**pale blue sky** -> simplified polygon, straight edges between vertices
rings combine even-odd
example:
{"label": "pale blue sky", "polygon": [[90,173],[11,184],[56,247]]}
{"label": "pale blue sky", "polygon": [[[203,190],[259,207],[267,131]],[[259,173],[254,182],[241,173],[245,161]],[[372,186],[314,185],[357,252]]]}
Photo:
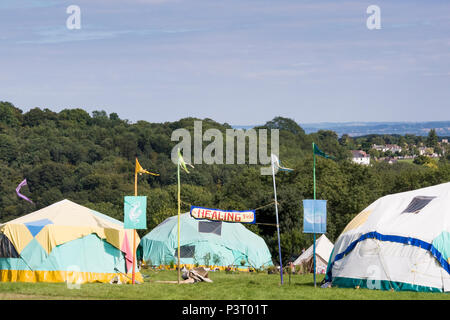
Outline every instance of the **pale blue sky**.
{"label": "pale blue sky", "polygon": [[[450,1],[377,1],[203,0],[70,0],[1,0],[0,5],[0,100],[10,101],[25,111],[35,107],[48,108],[57,111],[67,108],[81,107],[89,111],[98,110],[118,113],[120,117],[135,121],[140,119],[155,122],[173,121],[188,116],[211,119],[237,125],[262,124],[278,115],[292,118],[299,122],[394,121],[419,121],[450,120]],[[66,8],[73,3],[81,8],[81,30],[66,29]],[[381,30],[368,30],[366,8],[373,3],[381,8]]]}

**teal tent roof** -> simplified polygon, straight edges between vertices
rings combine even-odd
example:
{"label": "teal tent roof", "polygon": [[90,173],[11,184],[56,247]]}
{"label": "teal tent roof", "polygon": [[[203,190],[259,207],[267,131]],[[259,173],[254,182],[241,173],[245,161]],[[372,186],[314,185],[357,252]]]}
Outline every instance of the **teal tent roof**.
{"label": "teal tent roof", "polygon": [[[185,213],[180,216],[180,230],[181,264],[191,264],[225,266],[236,265],[241,267],[241,261],[245,261],[245,265],[257,268],[273,265],[269,249],[263,239],[239,223],[219,222],[214,222],[203,220],[197,220],[191,217],[189,213]],[[153,265],[169,265],[172,261],[177,264],[178,232],[178,216],[172,216],[161,223],[141,239],[138,250],[138,255],[145,261]]]}

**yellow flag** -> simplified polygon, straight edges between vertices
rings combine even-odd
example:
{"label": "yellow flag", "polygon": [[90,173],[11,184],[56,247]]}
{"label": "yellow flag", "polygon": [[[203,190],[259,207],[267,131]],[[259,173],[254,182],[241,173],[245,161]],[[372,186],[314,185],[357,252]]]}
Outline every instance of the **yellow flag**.
{"label": "yellow flag", "polygon": [[[180,165],[182,169],[183,168],[186,172],[186,173],[190,173],[189,172],[187,169],[186,164],[181,154],[180,149],[178,149],[178,165]],[[187,164],[191,167],[194,168],[191,164]]]}
{"label": "yellow flag", "polygon": [[159,176],[159,174],[156,174],[148,171],[142,168],[142,167],[139,162],[137,158],[136,159],[136,166],[135,171],[136,175],[137,173],[141,174],[144,173],[156,176]]}

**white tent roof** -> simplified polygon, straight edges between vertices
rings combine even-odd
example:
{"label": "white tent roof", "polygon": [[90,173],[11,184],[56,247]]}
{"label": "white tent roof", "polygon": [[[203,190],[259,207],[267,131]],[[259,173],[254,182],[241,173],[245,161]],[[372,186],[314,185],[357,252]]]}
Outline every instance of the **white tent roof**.
{"label": "white tent roof", "polygon": [[387,289],[395,285],[402,290],[424,290],[450,291],[450,243],[450,181],[439,185],[388,195],[380,198],[371,204],[357,215],[346,227],[336,241],[333,254],[330,260],[330,276],[335,286],[351,286],[365,279],[371,279],[370,288]]}
{"label": "white tent roof", "polygon": [[[322,234],[316,241],[316,258],[320,258],[321,259],[326,263],[327,263],[333,249],[333,243],[324,235],[326,234]],[[299,256],[293,263],[294,265],[298,265],[304,262],[309,259],[313,256],[313,245],[312,245]]]}

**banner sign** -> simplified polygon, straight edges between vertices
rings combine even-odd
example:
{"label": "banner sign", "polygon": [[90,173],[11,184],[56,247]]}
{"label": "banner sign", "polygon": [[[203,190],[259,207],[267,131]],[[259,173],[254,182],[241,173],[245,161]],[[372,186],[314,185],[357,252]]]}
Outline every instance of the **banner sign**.
{"label": "banner sign", "polygon": [[192,206],[191,207],[190,213],[193,218],[198,219],[204,219],[214,221],[231,222],[246,223],[251,224],[255,223],[255,210],[240,211],[215,209]]}
{"label": "banner sign", "polygon": [[145,196],[124,196],[124,229],[146,229],[146,219],[147,197]]}
{"label": "banner sign", "polygon": [[327,200],[303,200],[304,215],[303,226],[303,233],[326,233],[326,228],[327,210],[326,208]]}

